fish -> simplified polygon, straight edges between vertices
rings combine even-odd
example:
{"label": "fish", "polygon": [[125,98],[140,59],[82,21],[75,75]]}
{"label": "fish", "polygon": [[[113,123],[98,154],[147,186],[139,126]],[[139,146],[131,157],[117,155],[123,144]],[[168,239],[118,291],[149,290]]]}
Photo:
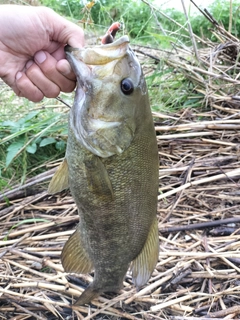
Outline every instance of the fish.
{"label": "fish", "polygon": [[[76,301],[75,305],[89,304],[93,299],[106,292],[118,293],[122,288],[126,273],[130,268],[133,283],[138,289],[147,283],[158,261],[159,249],[159,243],[157,214],[157,200],[159,177],[159,165],[157,141],[151,111],[147,87],[141,66],[134,52],[131,48],[128,36],[124,35],[117,39],[103,39],[102,44],[91,47],[77,48],[67,47],[65,51],[68,60],[77,78],[77,86],[73,105],[69,113],[68,138],[65,158],[50,182],[48,192],[55,193],[69,187],[74,200],[77,206],[80,220],[75,231],[69,238],[63,248],[61,255],[61,262],[66,273],[86,274],[94,271],[94,279]],[[113,35],[117,28],[113,27],[110,31]]]}

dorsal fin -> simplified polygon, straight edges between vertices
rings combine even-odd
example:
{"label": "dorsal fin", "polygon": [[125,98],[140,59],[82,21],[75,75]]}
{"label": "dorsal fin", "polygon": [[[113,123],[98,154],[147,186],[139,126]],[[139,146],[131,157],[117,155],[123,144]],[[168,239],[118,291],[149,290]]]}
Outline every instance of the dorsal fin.
{"label": "dorsal fin", "polygon": [[136,287],[138,288],[145,284],[149,279],[158,261],[159,247],[158,228],[157,219],[154,219],[154,222],[153,222],[148,235],[147,239],[143,248],[139,255],[133,260],[131,265],[132,275],[133,281]]}

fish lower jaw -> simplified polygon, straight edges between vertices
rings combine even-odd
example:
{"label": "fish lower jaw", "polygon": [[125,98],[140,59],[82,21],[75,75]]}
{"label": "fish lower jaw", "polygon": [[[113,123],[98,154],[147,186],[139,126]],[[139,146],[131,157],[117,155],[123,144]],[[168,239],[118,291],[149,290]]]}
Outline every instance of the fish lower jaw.
{"label": "fish lower jaw", "polygon": [[100,129],[109,129],[118,127],[121,123],[122,122],[114,121],[107,121],[99,119],[89,118],[88,120],[89,126],[91,130],[96,131]]}

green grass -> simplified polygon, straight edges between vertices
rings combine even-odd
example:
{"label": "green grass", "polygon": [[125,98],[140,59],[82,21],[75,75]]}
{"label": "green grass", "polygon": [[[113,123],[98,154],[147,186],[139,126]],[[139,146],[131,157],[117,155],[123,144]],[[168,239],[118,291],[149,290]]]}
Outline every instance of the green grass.
{"label": "green grass", "polygon": [[173,113],[178,111],[178,110],[191,107],[192,108],[201,108],[203,104],[204,96],[200,94],[194,92],[194,87],[181,73],[177,72],[172,68],[167,66],[163,61],[156,70],[150,76],[146,76],[146,80],[148,87],[151,107],[153,111],[159,111],[167,113]]}
{"label": "green grass", "polygon": [[[64,105],[55,99],[44,99],[41,103],[35,104],[23,98],[16,97],[6,86],[1,83],[0,101],[1,99],[0,111],[0,192],[9,187],[9,185],[18,182],[24,183],[26,178],[46,170],[44,164],[49,161],[56,159],[63,156],[65,151],[67,136],[67,114],[69,109]],[[71,96],[63,95],[63,100],[69,100]]]}

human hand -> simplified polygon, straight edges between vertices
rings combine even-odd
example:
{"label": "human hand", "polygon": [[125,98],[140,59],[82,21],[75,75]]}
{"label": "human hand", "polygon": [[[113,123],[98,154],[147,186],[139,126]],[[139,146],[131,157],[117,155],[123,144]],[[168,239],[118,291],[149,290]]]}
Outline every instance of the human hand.
{"label": "human hand", "polygon": [[68,62],[65,58],[64,48],[65,44],[75,47],[82,47],[84,44],[84,39],[83,30],[79,27],[60,16],[50,9],[45,7],[37,7],[10,5],[0,5],[0,76],[14,91],[19,96],[25,97],[33,102],[37,102],[42,100],[44,96],[50,98],[57,97],[61,91],[66,92],[71,92],[75,87],[76,82],[75,77]]}

